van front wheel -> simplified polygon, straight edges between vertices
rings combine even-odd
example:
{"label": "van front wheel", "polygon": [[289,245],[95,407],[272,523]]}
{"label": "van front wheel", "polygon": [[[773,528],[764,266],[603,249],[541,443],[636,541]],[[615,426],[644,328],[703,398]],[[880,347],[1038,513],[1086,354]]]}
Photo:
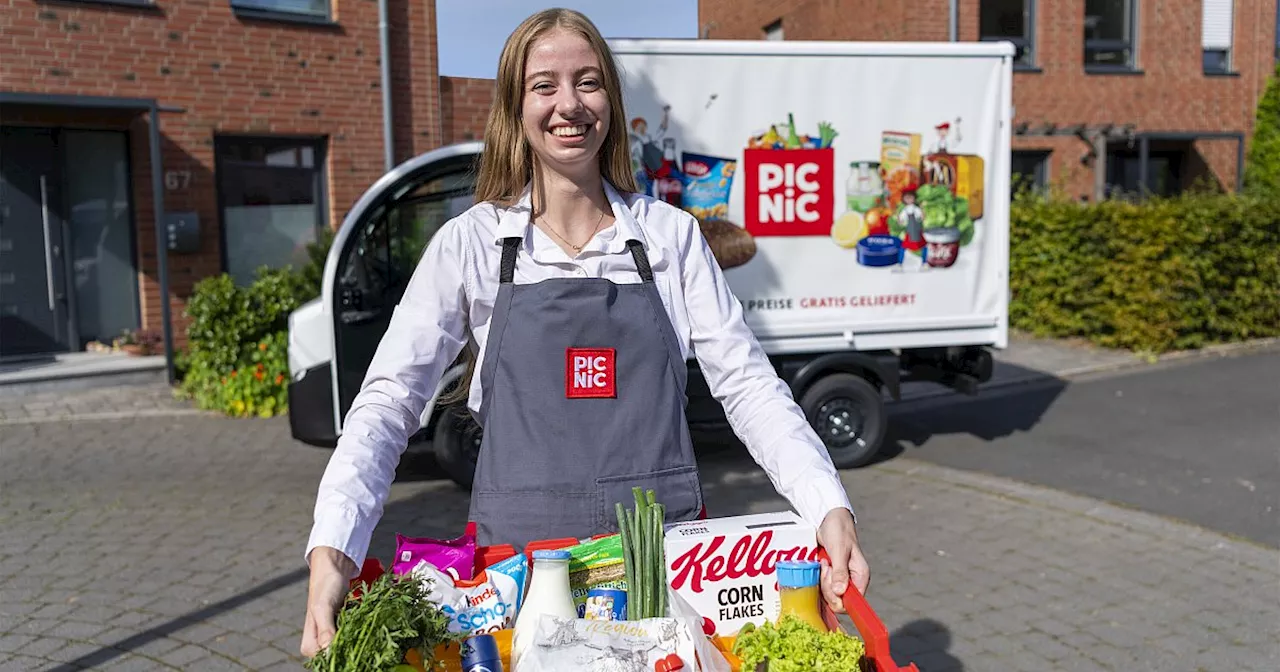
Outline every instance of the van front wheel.
{"label": "van front wheel", "polygon": [[802,395],[800,406],[816,432],[826,446],[836,468],[856,468],[870,463],[877,455],[884,439],[887,421],[883,399],[877,386],[859,376],[844,373],[826,375],[809,387]]}
{"label": "van front wheel", "polygon": [[445,408],[436,422],[433,441],[433,450],[438,464],[445,473],[460,486],[470,489],[473,483],[483,432],[482,428],[476,423],[464,405],[458,404]]}

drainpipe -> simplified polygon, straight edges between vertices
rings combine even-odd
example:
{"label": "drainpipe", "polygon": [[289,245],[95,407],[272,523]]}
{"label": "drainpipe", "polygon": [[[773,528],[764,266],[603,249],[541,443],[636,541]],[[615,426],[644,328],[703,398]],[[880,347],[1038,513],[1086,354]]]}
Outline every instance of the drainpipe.
{"label": "drainpipe", "polygon": [[388,13],[387,0],[378,0],[381,79],[383,118],[384,152],[385,171],[389,172],[395,165],[392,113],[392,102],[389,34],[387,17]]}
{"label": "drainpipe", "polygon": [[948,38],[950,42],[958,42],[958,0],[949,0],[949,27]]}

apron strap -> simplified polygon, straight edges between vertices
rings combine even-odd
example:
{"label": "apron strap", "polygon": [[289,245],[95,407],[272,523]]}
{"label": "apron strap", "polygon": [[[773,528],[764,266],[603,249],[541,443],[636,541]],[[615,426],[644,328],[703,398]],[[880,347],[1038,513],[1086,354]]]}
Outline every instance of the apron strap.
{"label": "apron strap", "polygon": [[503,251],[501,259],[500,274],[500,284],[513,284],[514,274],[519,247],[522,242],[521,237],[509,237],[503,239]]}
{"label": "apron strap", "polygon": [[654,275],[647,254],[644,250],[642,243],[638,240],[632,239],[627,241],[627,245],[632,255],[637,267],[638,272],[644,282],[651,283],[654,281]]}
{"label": "apron strap", "polygon": [[[514,273],[519,247],[523,241],[518,237],[503,238],[503,250],[500,268],[500,284],[512,284],[514,280]],[[655,280],[649,260],[641,242],[633,239],[627,241],[627,245],[633,257],[642,281],[651,283]]]}

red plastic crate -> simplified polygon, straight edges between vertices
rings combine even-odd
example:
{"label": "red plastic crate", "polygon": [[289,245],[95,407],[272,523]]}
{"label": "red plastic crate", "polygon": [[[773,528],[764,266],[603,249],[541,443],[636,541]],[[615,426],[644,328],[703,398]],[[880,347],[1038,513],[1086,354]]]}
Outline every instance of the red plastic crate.
{"label": "red plastic crate", "polygon": [[[919,672],[917,666],[910,663],[904,667],[897,666],[890,652],[890,638],[886,627],[862,594],[850,587],[843,597],[844,607],[865,645],[865,659],[868,664],[867,672]],[[354,589],[359,582],[371,583],[387,571],[377,558],[367,558],[358,577],[351,584]],[[824,604],[822,609],[824,622],[831,631],[845,632],[833,611]],[[551,549],[566,548],[560,544],[565,540],[548,540],[529,544],[529,548],[537,547]],[[477,561],[488,549],[501,547],[478,547],[477,552]],[[825,550],[819,548],[819,558],[830,562]],[[476,575],[488,565],[476,567]]]}

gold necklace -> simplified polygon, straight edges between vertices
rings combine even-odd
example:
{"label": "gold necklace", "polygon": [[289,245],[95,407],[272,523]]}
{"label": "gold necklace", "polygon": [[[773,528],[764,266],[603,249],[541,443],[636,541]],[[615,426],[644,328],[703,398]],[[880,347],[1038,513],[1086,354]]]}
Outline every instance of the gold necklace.
{"label": "gold necklace", "polygon": [[579,245],[573,243],[569,241],[556,231],[554,227],[542,216],[538,216],[545,225],[547,229],[554,235],[574,250],[575,253],[580,253],[585,246],[598,231],[605,215],[605,211],[602,210],[599,220],[583,244]]}

